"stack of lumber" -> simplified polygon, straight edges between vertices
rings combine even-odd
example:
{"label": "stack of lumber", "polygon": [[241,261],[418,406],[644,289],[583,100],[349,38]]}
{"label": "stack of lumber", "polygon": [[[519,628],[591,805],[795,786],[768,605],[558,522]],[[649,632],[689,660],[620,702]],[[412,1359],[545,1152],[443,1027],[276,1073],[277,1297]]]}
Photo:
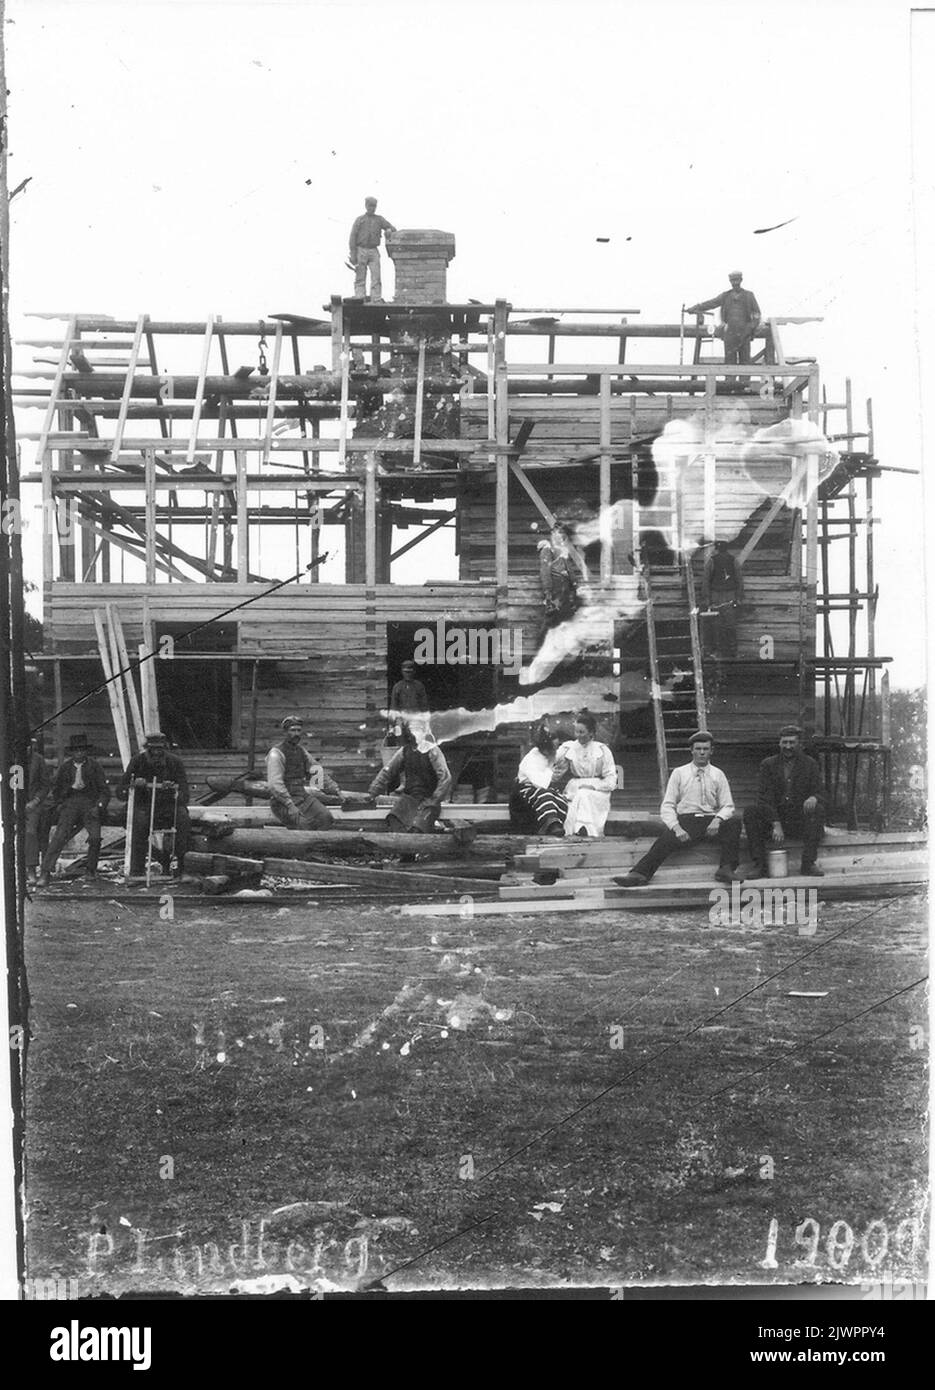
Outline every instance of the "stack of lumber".
{"label": "stack of lumber", "polygon": [[[646,887],[621,888],[612,879],[627,872],[650,847],[650,837],[552,842],[515,857],[513,867],[501,877],[497,902],[475,904],[474,915],[505,915],[535,912],[558,912],[607,909],[652,911],[661,909],[710,907],[719,847],[712,843],[700,843],[669,858]],[[928,880],[927,836],[919,832],[862,833],[831,828],[818,855],[824,878],[806,877],[794,872],[782,879],[747,879],[740,887],[815,889],[820,900],[878,898],[913,891]],[[790,870],[798,870],[802,845],[787,840]],[[425,910],[444,916],[445,908],[441,905],[427,909],[412,906],[413,914]]]}

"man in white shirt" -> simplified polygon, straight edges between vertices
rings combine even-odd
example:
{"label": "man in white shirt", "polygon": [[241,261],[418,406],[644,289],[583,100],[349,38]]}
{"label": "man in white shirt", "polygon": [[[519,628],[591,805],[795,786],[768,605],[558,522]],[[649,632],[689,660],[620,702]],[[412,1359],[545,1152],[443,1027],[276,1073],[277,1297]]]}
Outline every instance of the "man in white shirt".
{"label": "man in white shirt", "polygon": [[710,764],[713,745],[711,734],[699,729],[690,738],[691,762],[673,770],[669,778],[660,813],[666,828],[643,857],[628,874],[614,878],[614,882],[623,887],[644,886],[649,882],[659,865],[674,851],[705,838],[718,841],[720,846],[720,863],[714,878],[721,883],[743,880],[738,868],[741,822],[736,816],[729,785],[723,772]]}

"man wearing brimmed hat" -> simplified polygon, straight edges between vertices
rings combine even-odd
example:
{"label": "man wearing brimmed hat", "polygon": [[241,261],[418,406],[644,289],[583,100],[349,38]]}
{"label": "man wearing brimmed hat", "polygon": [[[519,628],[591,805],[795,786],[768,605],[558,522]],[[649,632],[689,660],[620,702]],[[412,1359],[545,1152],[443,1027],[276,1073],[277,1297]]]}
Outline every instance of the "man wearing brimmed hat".
{"label": "man wearing brimmed hat", "polygon": [[69,741],[66,757],[54,778],[51,791],[51,800],[57,811],[57,823],[41,865],[37,883],[38,887],[48,887],[50,874],[62,850],[71,838],[82,829],[88,832],[87,876],[92,878],[96,875],[101,839],[101,822],[108,800],[108,782],[100,765],[89,754],[91,748],[86,734],[75,734]]}
{"label": "man wearing brimmed hat", "polygon": [[[181,875],[190,841],[189,788],[186,771],[181,758],[169,752],[167,736],[157,731],[146,735],[144,749],[132,757],[125,771],[117,794],[122,799],[128,799],[131,785],[135,790],[132,825],[128,824],[127,832],[131,837],[130,874],[138,877],[145,872],[151,813],[153,829],[166,830],[175,829],[174,848],[177,861],[176,874]],[[168,873],[171,866],[171,850],[164,840],[160,858],[163,872]],[[152,800],[152,790],[154,781],[156,785],[155,806]]]}
{"label": "man wearing brimmed hat", "polygon": [[697,730],[690,736],[691,762],[675,769],[670,775],[661,807],[661,817],[666,827],[647,853],[626,876],[615,877],[614,881],[624,887],[645,886],[663,861],[674,851],[706,838],[719,841],[720,861],[715,877],[718,882],[729,883],[743,879],[738,868],[741,822],[736,816],[729,784],[723,772],[710,764],[713,742],[712,736],[706,730]]}
{"label": "man wearing brimmed hat", "polygon": [[331,776],[302,744],[305,723],[299,716],[287,716],[282,722],[283,738],[273,745],[267,756],[266,769],[272,811],[278,822],[291,829],[317,830],[330,828],[334,823],[327,801],[340,805],[345,795]]}
{"label": "man wearing brimmed hat", "polygon": [[781,847],[788,836],[802,841],[801,874],[812,876],[824,876],[816,862],[819,844],[824,834],[824,794],[818,762],[801,751],[802,731],[797,725],[786,725],[779,732],[779,753],[763,760],[759,767],[756,804],[745,811],[743,819],[749,848],[758,876],[766,876],[766,847],[771,838],[774,846]]}

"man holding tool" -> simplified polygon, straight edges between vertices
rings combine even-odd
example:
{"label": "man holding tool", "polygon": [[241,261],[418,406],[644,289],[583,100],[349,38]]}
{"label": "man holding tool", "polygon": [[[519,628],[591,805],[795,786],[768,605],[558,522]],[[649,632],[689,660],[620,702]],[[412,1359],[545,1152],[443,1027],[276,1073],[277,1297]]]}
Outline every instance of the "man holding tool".
{"label": "man holding tool", "polygon": [[177,860],[176,876],[181,874],[190,839],[190,820],[188,812],[189,790],[186,771],[180,758],[169,752],[165,734],[154,732],[146,736],[144,749],[129,760],[117,796],[128,801],[127,831],[130,845],[129,872],[131,876],[142,876],[145,872],[152,830],[174,831],[174,846],[164,836],[161,862],[163,873],[169,873],[173,849]]}

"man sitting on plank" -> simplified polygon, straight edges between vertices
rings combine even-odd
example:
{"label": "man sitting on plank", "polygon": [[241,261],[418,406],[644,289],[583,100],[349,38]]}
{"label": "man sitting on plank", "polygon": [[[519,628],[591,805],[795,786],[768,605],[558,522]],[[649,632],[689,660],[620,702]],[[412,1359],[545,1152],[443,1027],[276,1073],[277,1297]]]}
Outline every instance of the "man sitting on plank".
{"label": "man sitting on plank", "polygon": [[774,845],[781,848],[787,835],[802,840],[801,874],[811,876],[824,876],[816,862],[819,844],[824,834],[824,796],[818,762],[801,750],[801,729],[793,724],[780,729],[778,754],[764,759],[759,768],[756,805],[745,811],[743,819],[750,853],[759,877],[766,876],[766,843],[771,838]]}
{"label": "man sitting on plank", "polygon": [[[127,832],[131,837],[130,874],[137,877],[145,873],[150,830],[175,830],[174,845],[164,838],[160,859],[163,872],[169,874],[173,849],[177,860],[176,876],[180,876],[190,839],[190,820],[188,811],[189,789],[186,770],[180,758],[168,751],[168,741],[164,733],[154,732],[146,736],[144,749],[130,759],[117,792],[119,799],[128,800],[130,787],[134,787],[133,825],[127,824]],[[155,803],[151,793],[156,783]]]}
{"label": "man sitting on plank", "polygon": [[335,822],[328,805],[342,805],[346,795],[324,768],[302,744],[305,723],[299,716],[287,716],[282,722],[283,738],[270,749],[266,760],[267,782],[269,787],[271,810],[280,824],[290,829],[319,830],[331,828]]}
{"label": "man sitting on plank", "polygon": [[738,868],[741,822],[736,816],[728,782],[723,772],[710,764],[713,745],[712,735],[699,729],[690,737],[691,763],[674,769],[670,776],[661,807],[661,817],[666,827],[647,853],[628,874],[613,878],[622,887],[644,886],[648,884],[660,864],[674,851],[704,839],[717,840],[720,847],[720,863],[714,877],[723,884],[743,880]]}
{"label": "man sitting on plank", "polygon": [[86,734],[76,734],[70,739],[66,758],[54,777],[51,792],[51,800],[57,812],[57,823],[41,865],[37,887],[48,887],[50,874],[62,849],[79,830],[84,829],[88,832],[87,877],[93,879],[96,874],[101,841],[101,824],[108,800],[108,781],[100,765],[89,754],[91,748]]}
{"label": "man sitting on plank", "polygon": [[412,717],[403,732],[403,744],[372,782],[369,791],[371,797],[401,788],[386,819],[387,828],[393,832],[406,831],[426,832],[432,829],[440,811],[442,802],[450,795],[452,778],[445,758],[429,728],[428,720]]}

